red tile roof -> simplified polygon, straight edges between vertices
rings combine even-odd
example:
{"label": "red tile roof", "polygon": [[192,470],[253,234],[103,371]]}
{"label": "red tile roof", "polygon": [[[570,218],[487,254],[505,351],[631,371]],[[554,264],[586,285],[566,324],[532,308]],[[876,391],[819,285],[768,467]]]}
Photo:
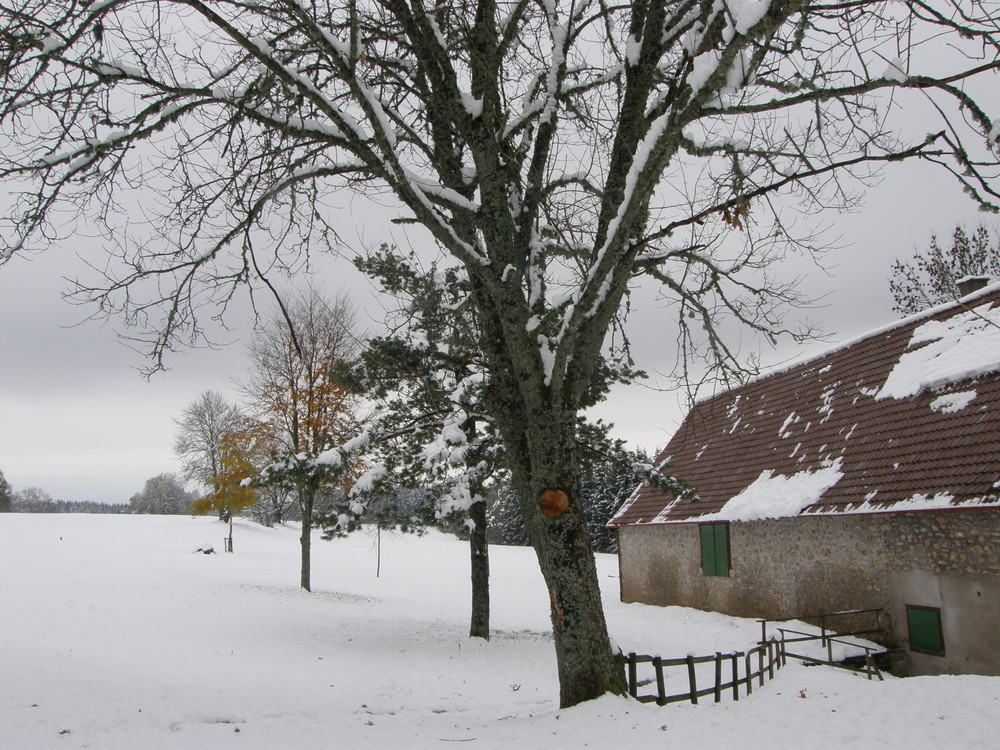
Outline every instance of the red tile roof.
{"label": "red tile roof", "polygon": [[821,355],[695,405],[657,460],[668,463],[664,471],[687,481],[698,493],[698,501],[677,500],[647,485],[640,488],[608,525],[612,526],[837,513],[893,512],[930,509],[1000,507],[1000,284],[958,301],[899,321]]}

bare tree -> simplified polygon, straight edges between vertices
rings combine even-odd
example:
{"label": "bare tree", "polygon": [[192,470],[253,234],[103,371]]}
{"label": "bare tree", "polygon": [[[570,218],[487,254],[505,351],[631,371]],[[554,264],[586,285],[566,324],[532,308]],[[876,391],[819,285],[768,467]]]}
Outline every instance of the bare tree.
{"label": "bare tree", "polygon": [[129,500],[129,512],[139,514],[186,514],[196,498],[195,494],[186,491],[183,484],[177,476],[171,473],[163,473],[150,478],[146,481],[142,491],[132,496]]}
{"label": "bare tree", "polygon": [[310,287],[290,298],[287,304],[259,327],[247,348],[252,369],[242,388],[256,423],[255,430],[276,447],[276,465],[283,469],[268,472],[266,481],[292,490],[297,497],[301,513],[301,588],[311,590],[311,565],[310,560],[314,505],[317,494],[324,485],[324,476],[312,471],[298,471],[300,467],[332,445],[340,443],[355,429],[354,397],[331,377],[337,365],[355,356],[354,312],[348,300],[341,296],[329,304],[315,288]]}
{"label": "bare tree", "polygon": [[951,247],[941,247],[936,236],[932,236],[930,246],[926,253],[916,253],[911,261],[896,260],[893,265],[890,288],[894,301],[894,310],[905,315],[915,313],[935,305],[954,300],[961,296],[958,283],[963,277],[980,276],[1000,278],[1000,239],[992,238],[987,227],[980,225],[970,234],[961,227],[955,227]]}
{"label": "bare tree", "polygon": [[[769,336],[784,330],[776,309],[795,298],[794,286],[775,284],[766,265],[798,243],[790,201],[810,210],[848,205],[856,182],[886,164],[914,159],[940,165],[986,210],[997,210],[997,123],[980,100],[997,86],[1000,8],[995,0],[801,2],[797,0],[657,0],[616,4],[595,0],[397,2],[122,0],[94,3],[6,0],[0,6],[0,134],[0,179],[30,182],[11,216],[5,255],[70,234],[63,209],[75,207],[107,228],[109,248],[122,241],[106,282],[83,284],[79,294],[149,332],[154,366],[172,347],[204,336],[198,313],[273,269],[292,268],[307,248],[336,239],[324,201],[334,190],[389,191],[399,203],[399,219],[419,224],[465,271],[482,329],[482,349],[493,374],[490,409],[510,459],[514,484],[550,597],[563,706],[624,688],[623,673],[609,642],[578,493],[574,436],[579,412],[601,394],[594,384],[609,354],[605,339],[625,309],[626,292],[638,277],[652,277],[677,301],[676,336],[737,378],[743,366],[716,323],[725,314]],[[118,221],[143,185],[142,223]],[[930,112],[935,124],[911,115],[915,107]]]}
{"label": "bare tree", "polygon": [[238,407],[228,402],[218,392],[209,390],[203,393],[185,408],[180,418],[174,421],[178,429],[173,449],[182,463],[182,478],[196,481],[206,488],[213,488],[215,479],[221,472],[223,441],[227,436],[240,430],[243,425],[243,417]]}

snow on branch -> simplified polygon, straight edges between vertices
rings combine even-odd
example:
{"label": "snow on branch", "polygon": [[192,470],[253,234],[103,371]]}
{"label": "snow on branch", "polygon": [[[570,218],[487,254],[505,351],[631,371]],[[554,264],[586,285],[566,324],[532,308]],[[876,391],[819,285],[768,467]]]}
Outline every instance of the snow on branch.
{"label": "snow on branch", "polygon": [[[3,133],[10,147],[0,150],[0,179],[38,179],[16,206],[4,255],[55,236],[61,208],[97,207],[108,237],[118,237],[110,205],[143,182],[156,196],[152,236],[128,236],[120,252],[127,271],[108,284],[140,322],[160,303],[166,321],[193,321],[196,278],[234,283],[253,276],[252,233],[283,211],[277,236],[289,238],[288,256],[337,239],[336,228],[319,206],[331,189],[388,190],[445,251],[466,267],[501,330],[528,346],[543,385],[558,389],[570,379],[582,393],[630,281],[660,261],[659,273],[683,287],[686,282],[666,267],[675,255],[658,246],[711,245],[733,231],[763,243],[774,233],[795,246],[783,222],[761,220],[769,201],[799,202],[804,212],[851,202],[850,178],[903,159],[918,159],[941,165],[988,211],[1000,205],[996,177],[1000,122],[972,81],[996,81],[1000,34],[987,6],[946,0],[940,8],[919,4],[804,5],[788,0],[722,0],[590,6],[553,0],[514,3],[471,25],[451,8],[414,4],[319,6],[306,0],[282,0],[268,5],[190,1],[161,3],[154,22],[136,0],[80,6],[13,0],[0,9]],[[899,127],[889,124],[904,96],[931,100],[942,121],[918,133],[904,116]],[[140,279],[151,281],[150,307],[135,309]],[[162,295],[168,277],[187,291]],[[691,240],[672,239],[682,228]]]}

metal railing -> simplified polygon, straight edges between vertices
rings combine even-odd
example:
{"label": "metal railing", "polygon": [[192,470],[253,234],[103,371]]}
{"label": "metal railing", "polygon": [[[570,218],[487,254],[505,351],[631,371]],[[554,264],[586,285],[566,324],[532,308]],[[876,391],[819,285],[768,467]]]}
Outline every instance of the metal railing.
{"label": "metal railing", "polygon": [[[780,642],[783,658],[792,657],[809,663],[820,664],[865,673],[870,681],[874,676],[881,680],[885,680],[873,658],[875,654],[880,653],[882,649],[872,647],[859,643],[849,641],[835,635],[828,634],[825,630],[819,635],[804,632],[785,628],[777,628],[781,634]],[[833,659],[833,647],[835,643],[851,648],[863,650],[864,668],[858,669]],[[826,650],[827,658],[824,660],[811,655],[793,652],[788,649],[788,644],[809,642],[820,641]],[[788,633],[798,637],[789,638]]]}

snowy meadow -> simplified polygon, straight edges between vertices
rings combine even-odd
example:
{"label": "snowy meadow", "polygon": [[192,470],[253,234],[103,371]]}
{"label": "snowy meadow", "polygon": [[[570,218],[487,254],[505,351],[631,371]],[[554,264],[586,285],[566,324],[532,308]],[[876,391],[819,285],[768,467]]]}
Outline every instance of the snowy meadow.
{"label": "snowy meadow", "polygon": [[[212,519],[163,516],[45,515],[8,514],[0,517],[0,749],[93,748],[98,750],[363,748],[439,747],[526,748],[739,746],[743,748],[995,748],[1000,731],[1000,678],[975,676],[869,680],[843,671],[791,663],[771,682],[738,701],[657,707],[614,696],[560,711],[545,592],[531,549],[491,547],[493,639],[489,642],[468,639],[468,546],[439,533],[421,537],[357,534],[347,539],[313,544],[313,594],[298,590],[298,530],[237,522],[234,554],[200,554],[205,545],[221,552],[225,527]],[[611,634],[622,650],[672,657],[747,649],[760,634],[757,622],[683,609],[619,603],[616,558],[605,554],[598,562]]]}

